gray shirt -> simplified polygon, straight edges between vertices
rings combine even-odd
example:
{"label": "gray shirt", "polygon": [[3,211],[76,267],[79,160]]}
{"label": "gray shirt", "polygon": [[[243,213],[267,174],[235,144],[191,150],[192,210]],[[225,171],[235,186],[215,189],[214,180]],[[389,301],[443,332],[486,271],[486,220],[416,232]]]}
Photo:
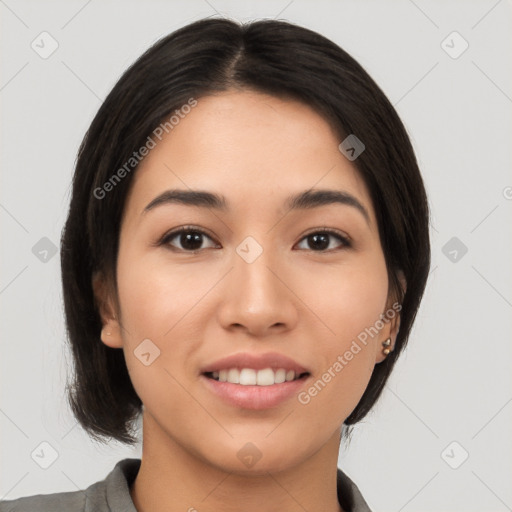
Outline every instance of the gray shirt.
{"label": "gray shirt", "polygon": [[[130,488],[140,468],[141,459],[128,458],[119,461],[105,479],[92,484],[85,490],[22,497],[17,499],[0,501],[0,512],[137,512],[130,495]],[[371,512],[356,485],[338,468],[337,477],[337,489],[339,503],[346,512]]]}

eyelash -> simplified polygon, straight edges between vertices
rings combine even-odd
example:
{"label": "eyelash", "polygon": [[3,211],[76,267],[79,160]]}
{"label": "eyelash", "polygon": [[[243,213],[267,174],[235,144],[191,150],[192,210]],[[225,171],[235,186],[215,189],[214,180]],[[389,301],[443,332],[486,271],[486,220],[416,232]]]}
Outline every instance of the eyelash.
{"label": "eyelash", "polygon": [[[172,247],[169,242],[179,235],[187,233],[195,233],[206,237],[216,243],[208,233],[201,229],[193,226],[186,226],[165,234],[157,244],[158,246],[165,245],[169,246],[173,251],[195,254],[205,249],[188,250]],[[349,238],[334,230],[327,228],[320,228],[305,234],[299,243],[313,235],[318,234],[330,235],[338,239],[342,244],[342,248],[323,250],[317,250],[309,249],[310,252],[321,253],[328,253],[345,248],[346,249],[352,246]]]}

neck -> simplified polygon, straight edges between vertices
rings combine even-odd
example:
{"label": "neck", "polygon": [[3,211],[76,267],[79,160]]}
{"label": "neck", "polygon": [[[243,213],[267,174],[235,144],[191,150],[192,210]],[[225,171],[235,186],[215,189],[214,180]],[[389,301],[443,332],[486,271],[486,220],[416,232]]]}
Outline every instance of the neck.
{"label": "neck", "polygon": [[226,512],[284,512],[303,512],[307,510],[322,510],[326,512],[343,512],[337,498],[337,465],[339,445],[339,430],[318,451],[297,465],[276,471],[256,472],[252,469],[245,472],[234,472],[215,465],[180,445],[158,426],[154,419],[144,410],[143,421],[143,448],[141,465],[137,476],[130,489],[131,497],[138,512],[215,512],[219,510]]}

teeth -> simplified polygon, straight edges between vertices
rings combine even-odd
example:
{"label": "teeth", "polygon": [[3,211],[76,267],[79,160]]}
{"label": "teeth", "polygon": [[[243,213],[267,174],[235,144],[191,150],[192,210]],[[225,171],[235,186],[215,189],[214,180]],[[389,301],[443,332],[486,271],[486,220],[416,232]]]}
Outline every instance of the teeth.
{"label": "teeth", "polygon": [[281,383],[285,382],[286,378],[286,370],[282,369],[278,369],[275,373],[275,383]]}
{"label": "teeth", "polygon": [[279,369],[275,370],[268,368],[260,370],[256,370],[248,368],[243,368],[241,371],[236,368],[231,368],[212,372],[213,379],[223,382],[228,382],[233,384],[267,386],[292,381],[299,377],[293,370],[286,371],[285,369]]}
{"label": "teeth", "polygon": [[266,386],[275,384],[275,373],[272,369],[268,368],[267,369],[259,370],[256,375],[256,384],[260,386]]}
{"label": "teeth", "polygon": [[229,369],[227,373],[227,381],[231,383],[235,383],[237,384],[240,382],[241,376],[239,371],[235,368],[233,369]]}
{"label": "teeth", "polygon": [[[251,369],[243,368],[239,373],[239,381],[233,383],[239,383],[242,385],[256,385],[257,383],[257,373],[255,370]],[[230,370],[238,373],[238,369],[233,369],[235,370]]]}

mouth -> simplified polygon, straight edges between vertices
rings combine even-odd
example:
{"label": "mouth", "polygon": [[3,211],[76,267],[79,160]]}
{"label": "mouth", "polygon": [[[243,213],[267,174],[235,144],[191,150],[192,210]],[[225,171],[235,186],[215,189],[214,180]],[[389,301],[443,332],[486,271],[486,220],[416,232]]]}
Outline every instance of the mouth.
{"label": "mouth", "polygon": [[278,368],[276,369],[268,367],[263,369],[243,368],[229,368],[208,372],[203,372],[204,376],[218,382],[226,382],[232,384],[237,384],[241,386],[270,386],[283,383],[306,379],[310,374],[309,372],[297,372],[293,370],[287,370],[284,368]]}
{"label": "mouth", "polygon": [[246,352],[233,354],[208,364],[200,369],[200,377],[208,392],[230,406],[248,410],[269,410],[284,405],[307,385],[306,381],[312,377],[311,371],[286,355],[277,352],[257,353],[250,353]]}
{"label": "mouth", "polygon": [[224,403],[237,409],[260,411],[269,410],[283,406],[291,400],[304,388],[311,377],[309,372],[297,372],[281,368],[273,369],[269,367],[256,370],[252,368],[233,368],[203,372],[200,376],[206,390],[211,396],[219,399]]}

